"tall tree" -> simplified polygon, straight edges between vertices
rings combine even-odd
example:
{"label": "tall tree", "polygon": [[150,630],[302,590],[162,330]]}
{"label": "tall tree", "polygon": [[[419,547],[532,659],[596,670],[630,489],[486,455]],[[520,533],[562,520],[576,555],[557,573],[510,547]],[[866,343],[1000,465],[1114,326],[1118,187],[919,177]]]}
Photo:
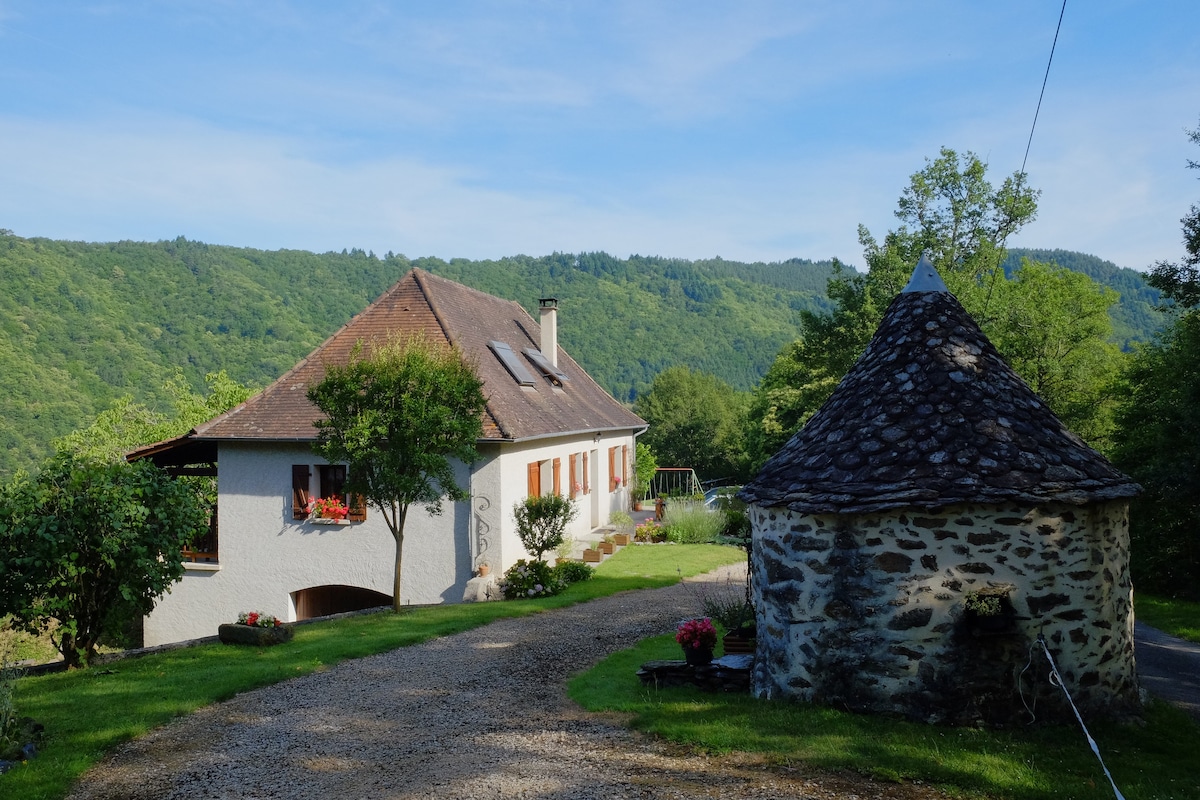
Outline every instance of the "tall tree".
{"label": "tall tree", "polygon": [[207,514],[195,490],[148,462],[99,461],[60,454],[45,463],[35,479],[20,474],[0,490],[0,613],[9,614],[30,632],[45,630],[53,619],[59,623],[52,637],[68,666],[84,666],[93,655],[102,636],[118,631],[132,615],[149,613],[156,599],[183,575],[181,548],[207,528]]}
{"label": "tall tree", "polygon": [[[1188,212],[1181,220],[1185,253],[1180,263],[1160,261],[1150,271],[1148,282],[1184,308],[1195,308],[1200,306],[1200,205],[1193,204]],[[1200,145],[1200,127],[1187,133],[1193,143]],[[1200,169],[1200,162],[1188,159],[1188,169]]]}
{"label": "tall tree", "polygon": [[863,276],[839,266],[827,288],[834,309],[828,314],[801,312],[801,339],[782,351],[754,394],[747,437],[752,462],[757,466],[771,456],[819,408],[867,345],[889,304],[905,285],[922,253],[927,254],[950,288],[1010,362],[1070,427],[1102,447],[1111,429],[1111,385],[1120,367],[1120,352],[1107,342],[1112,330],[1107,310],[1118,298],[1082,275],[1026,261],[1010,280],[1003,271],[1006,239],[1035,217],[1038,192],[1025,186],[1024,175],[1016,172],[995,189],[986,178],[986,166],[975,156],[943,148],[938,158],[916,173],[900,198],[896,214],[903,224],[879,243],[864,226],[858,229],[869,271]]}
{"label": "tall tree", "polygon": [[458,350],[417,336],[394,338],[366,353],[360,345],[344,366],[330,366],[323,380],[308,390],[308,398],[327,418],[316,423],[319,437],[313,449],[331,463],[348,464],[347,491],[362,496],[368,504],[379,510],[395,540],[393,607],[401,611],[401,579],[405,526],[411,506],[418,503],[433,515],[441,512],[443,499],[464,500],[468,494],[455,482],[455,461],[472,463],[477,457],[476,444],[482,432],[481,416],[486,406],[480,379]]}
{"label": "tall tree", "polygon": [[1113,326],[1108,310],[1116,303],[1119,295],[1083,274],[1045,263],[1024,260],[1011,279],[996,281],[990,303],[991,313],[980,326],[1003,356],[1070,429],[1101,451],[1109,450],[1116,399],[1114,388],[1126,359],[1112,340]]}
{"label": "tall tree", "polygon": [[[1152,268],[1149,281],[1175,304],[1169,309],[1176,316],[1171,325],[1155,342],[1138,350],[1126,376],[1127,388],[1118,411],[1114,461],[1142,484],[1145,493],[1131,505],[1132,569],[1136,583],[1145,589],[1200,600],[1200,206],[1194,204],[1182,220],[1185,255],[1180,263],[1160,262]],[[1200,145],[1200,128],[1189,132],[1190,141]],[[1199,162],[1189,160],[1188,168],[1200,168]]]}
{"label": "tall tree", "polygon": [[678,366],[668,368],[656,376],[648,392],[639,396],[634,405],[635,412],[649,423],[649,428],[638,440],[651,448],[660,466],[692,467],[702,479],[740,479],[746,472],[744,436],[747,397],[713,375]]}

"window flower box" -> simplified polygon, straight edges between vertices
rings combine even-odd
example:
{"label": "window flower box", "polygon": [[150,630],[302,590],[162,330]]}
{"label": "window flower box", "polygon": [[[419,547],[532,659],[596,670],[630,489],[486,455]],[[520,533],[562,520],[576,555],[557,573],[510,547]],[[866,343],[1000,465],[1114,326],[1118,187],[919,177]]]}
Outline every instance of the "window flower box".
{"label": "window flower box", "polygon": [[343,518],[321,517],[313,515],[308,518],[308,521],[313,524],[320,525],[346,526],[351,524],[349,520]]}

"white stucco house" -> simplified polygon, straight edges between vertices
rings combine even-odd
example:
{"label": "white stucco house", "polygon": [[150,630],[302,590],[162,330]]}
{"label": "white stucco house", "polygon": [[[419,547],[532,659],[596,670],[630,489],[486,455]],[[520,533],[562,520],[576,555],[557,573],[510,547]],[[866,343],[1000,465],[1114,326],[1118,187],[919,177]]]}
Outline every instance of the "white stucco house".
{"label": "white stucco house", "polygon": [[628,509],[635,437],[647,424],[600,387],[557,343],[557,302],[540,299],[540,321],[535,321],[518,303],[491,296],[416,268],[285,375],[245,403],[177,438],[135,451],[130,459],[148,458],[181,474],[216,474],[218,489],[217,511],[210,536],[187,552],[186,573],[143,622],[146,646],[212,635],[243,611],[259,611],[290,621],[391,603],[395,543],[379,512],[355,507],[348,519],[336,524],[311,520],[304,508],[313,497],[342,496],[345,466],[324,463],[311,449],[320,412],[306,400],[306,389],[323,377],[327,365],[344,363],[355,344],[381,340],[394,332],[424,331],[428,338],[458,346],[476,368],[488,399],[477,463],[457,465],[459,484],[470,491],[470,502],[446,503],[440,516],[431,516],[415,506],[406,525],[402,602],[411,605],[461,601],[467,583],[484,563],[497,574],[527,555],[517,536],[511,508],[529,495],[556,492],[571,497],[580,509],[570,534],[580,537],[607,523],[611,511]]}

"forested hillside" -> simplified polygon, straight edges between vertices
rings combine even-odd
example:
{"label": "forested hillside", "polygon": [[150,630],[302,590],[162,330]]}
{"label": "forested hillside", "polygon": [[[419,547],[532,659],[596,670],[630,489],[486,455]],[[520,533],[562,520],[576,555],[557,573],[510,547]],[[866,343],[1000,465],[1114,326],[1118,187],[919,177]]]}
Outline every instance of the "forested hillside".
{"label": "forested hillside", "polygon": [[[178,367],[195,389],[202,389],[204,374],[224,369],[236,381],[259,388],[289,369],[414,265],[522,304],[535,316],[538,297],[559,298],[561,342],[617,398],[631,402],[663,369],[676,364],[711,373],[738,390],[753,389],[782,347],[797,337],[796,311],[823,308],[831,263],[796,259],[772,264],[634,256],[621,260],[602,253],[518,256],[491,261],[417,259],[355,251],[321,254],[226,247],[190,241],[87,243],[22,238],[0,230],[0,440],[0,479],[19,467],[31,467],[49,452],[49,441],[86,423],[124,393],[152,407],[162,406],[161,387]],[[1149,307],[1155,295],[1136,272],[1076,252],[1015,250],[1012,259],[1027,255],[1082,271],[1122,292],[1123,302],[1114,314],[1122,343],[1148,338],[1162,321]]]}
{"label": "forested hillside", "polygon": [[1008,275],[1019,267],[1022,259],[1051,263],[1087,275],[1095,281],[1116,290],[1122,299],[1110,312],[1113,323],[1115,341],[1127,350],[1134,342],[1145,341],[1162,329],[1166,321],[1165,316],[1155,308],[1160,299],[1159,291],[1145,283],[1145,274],[1132,269],[1119,267],[1113,263],[1094,256],[1072,251],[1012,248],[1003,266]]}
{"label": "forested hillside", "polygon": [[795,336],[795,309],[820,307],[830,265],[796,260],[778,264],[743,264],[716,259],[702,262],[652,258],[615,259],[602,253],[452,262],[352,251],[320,254],[225,247],[189,241],[89,243],[25,239],[0,230],[0,368],[5,390],[0,395],[0,479],[19,467],[31,467],[49,452],[49,441],[86,423],[123,393],[153,407],[162,404],[161,387],[178,366],[198,390],[206,373],[224,369],[234,380],[260,388],[293,365],[415,265],[520,303],[536,315],[537,298],[552,295],[560,298],[560,340],[606,388],[627,401],[664,367],[679,363],[712,372],[736,387],[750,389],[786,341]]}

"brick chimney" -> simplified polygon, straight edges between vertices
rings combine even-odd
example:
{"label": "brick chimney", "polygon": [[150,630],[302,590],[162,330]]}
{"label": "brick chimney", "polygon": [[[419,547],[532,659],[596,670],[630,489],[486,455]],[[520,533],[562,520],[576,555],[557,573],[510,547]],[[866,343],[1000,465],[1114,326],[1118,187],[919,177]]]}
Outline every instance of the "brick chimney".
{"label": "brick chimney", "polygon": [[540,298],[539,302],[541,339],[540,344],[540,350],[553,366],[557,366],[557,298]]}

